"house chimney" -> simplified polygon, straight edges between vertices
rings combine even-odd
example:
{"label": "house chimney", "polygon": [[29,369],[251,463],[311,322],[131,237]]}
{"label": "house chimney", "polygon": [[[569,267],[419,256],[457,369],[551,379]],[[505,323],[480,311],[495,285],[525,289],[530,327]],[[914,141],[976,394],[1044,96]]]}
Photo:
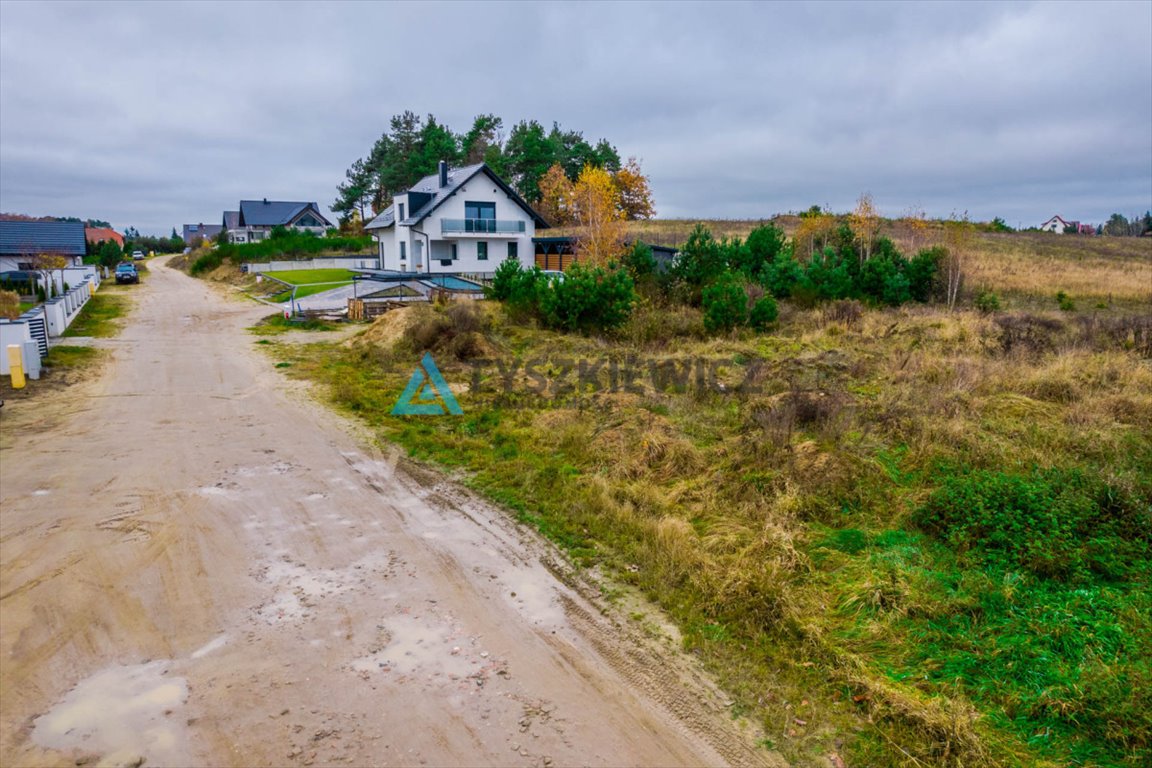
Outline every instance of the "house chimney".
{"label": "house chimney", "polygon": [[263,204],[267,205],[268,203],[268,202],[267,198],[263,198]]}
{"label": "house chimney", "polygon": [[440,160],[438,165],[439,177],[439,186],[442,188],[448,185],[448,169],[446,161]]}

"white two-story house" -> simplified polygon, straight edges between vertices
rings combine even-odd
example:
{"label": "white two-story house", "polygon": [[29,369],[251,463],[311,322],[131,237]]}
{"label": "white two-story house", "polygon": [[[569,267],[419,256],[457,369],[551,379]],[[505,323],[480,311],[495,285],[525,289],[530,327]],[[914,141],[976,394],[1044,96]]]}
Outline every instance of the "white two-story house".
{"label": "white two-story house", "polygon": [[396,195],[391,205],[364,227],[377,241],[381,269],[405,272],[438,273],[492,273],[505,259],[517,259],[525,268],[534,264],[533,238],[537,228],[547,228],[548,224],[507,184],[483,163],[451,169],[441,160],[438,173],[423,178],[406,192]]}

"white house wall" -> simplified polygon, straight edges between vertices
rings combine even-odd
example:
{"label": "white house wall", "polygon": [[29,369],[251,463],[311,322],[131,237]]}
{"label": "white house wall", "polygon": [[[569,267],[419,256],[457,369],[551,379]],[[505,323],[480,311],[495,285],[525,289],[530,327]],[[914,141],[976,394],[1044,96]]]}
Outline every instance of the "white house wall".
{"label": "white house wall", "polygon": [[[533,238],[535,234],[535,221],[524,209],[485,174],[479,174],[458,190],[415,227],[408,227],[398,224],[377,233],[382,269],[416,271],[432,273],[475,272],[493,272],[507,257],[507,242],[517,242],[517,259],[526,269],[534,264]],[[526,231],[513,234],[442,234],[442,219],[465,219],[465,202],[495,202],[496,221],[523,221]],[[417,264],[417,242],[423,247],[425,242],[431,243],[431,259],[427,253]],[[399,205],[404,204],[406,217],[411,215],[405,194],[394,199],[399,220]],[[452,243],[457,245],[457,258],[447,267],[440,260],[450,255]],[[482,261],[478,257],[478,242],[488,243],[488,259]],[[405,244],[406,260],[400,261],[400,242]]]}

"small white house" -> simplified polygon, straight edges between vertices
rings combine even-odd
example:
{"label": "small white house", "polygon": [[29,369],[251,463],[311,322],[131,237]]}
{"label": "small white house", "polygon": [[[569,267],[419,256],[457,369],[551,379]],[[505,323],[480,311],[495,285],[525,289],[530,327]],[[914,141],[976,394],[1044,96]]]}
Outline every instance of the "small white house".
{"label": "small white house", "polygon": [[514,190],[483,163],[451,169],[441,160],[438,172],[422,179],[408,190],[395,196],[392,204],[364,227],[376,239],[381,269],[405,272],[441,273],[492,273],[505,259],[517,259],[525,268],[534,265],[533,238],[537,228],[547,228],[548,224]]}
{"label": "small white house", "polygon": [[1070,222],[1063,219],[1058,215],[1051,218],[1038,228],[1042,231],[1052,232],[1061,234],[1065,233],[1067,228],[1071,227],[1073,232],[1078,229],[1078,222]]}

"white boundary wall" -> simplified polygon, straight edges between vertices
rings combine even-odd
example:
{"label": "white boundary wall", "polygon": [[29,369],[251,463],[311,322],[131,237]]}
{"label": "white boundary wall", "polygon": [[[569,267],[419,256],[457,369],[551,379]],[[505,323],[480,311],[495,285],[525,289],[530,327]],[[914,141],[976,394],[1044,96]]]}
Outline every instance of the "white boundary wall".
{"label": "white boundary wall", "polygon": [[244,264],[249,274],[257,274],[267,272],[333,268],[340,269],[379,269],[379,261],[377,257],[357,256],[359,257],[341,257],[317,258],[293,261],[274,261],[266,263],[248,263]]}

